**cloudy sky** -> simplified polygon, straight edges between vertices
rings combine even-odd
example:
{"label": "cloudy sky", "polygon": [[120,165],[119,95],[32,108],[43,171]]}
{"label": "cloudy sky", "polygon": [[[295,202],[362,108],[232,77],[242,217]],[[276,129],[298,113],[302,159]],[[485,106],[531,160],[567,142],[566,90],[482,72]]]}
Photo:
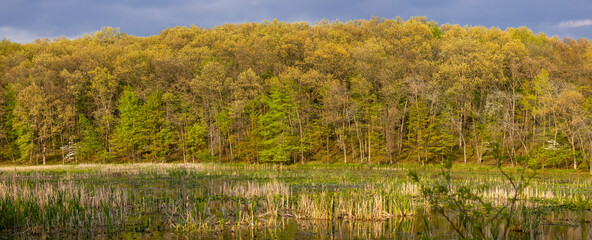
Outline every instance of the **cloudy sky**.
{"label": "cloudy sky", "polygon": [[412,16],[425,16],[441,24],[480,25],[488,27],[495,26],[501,28],[527,26],[535,32],[544,32],[551,36],[592,39],[592,0],[586,0],[360,0],[227,0],[211,1],[201,0],[0,0],[0,38],[4,37],[9,40],[19,42],[30,42],[37,38],[65,36],[69,38],[75,38],[97,30],[104,26],[120,27],[121,31],[132,35],[143,36],[153,35],[168,27],[193,25],[206,28],[227,23],[256,22],[277,19],[284,22],[307,21],[312,24],[323,19],[344,21],[362,18],[367,19],[373,16],[392,18],[399,16],[406,20]]}

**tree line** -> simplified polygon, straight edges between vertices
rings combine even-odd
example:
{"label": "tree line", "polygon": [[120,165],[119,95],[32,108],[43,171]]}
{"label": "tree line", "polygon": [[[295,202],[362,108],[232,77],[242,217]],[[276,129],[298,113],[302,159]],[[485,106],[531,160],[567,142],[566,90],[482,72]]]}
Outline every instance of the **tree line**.
{"label": "tree line", "polygon": [[148,162],[165,161],[279,162],[292,163],[313,161],[359,163],[394,163],[398,162],[435,163],[451,157],[458,161],[481,163],[490,159],[492,149],[500,147],[509,165],[525,159],[534,167],[585,168],[592,159],[592,48],[589,40],[562,39],[534,33],[525,27],[505,29],[438,24],[421,16],[405,20],[376,18],[344,22],[286,23],[275,20],[258,23],[227,24],[208,29],[193,26],[168,28],[157,35],[148,37],[131,36],[109,27],[77,39],[39,39],[32,43],[20,44],[4,40],[0,42],[0,160],[6,162],[43,165],[48,160],[68,162]]}

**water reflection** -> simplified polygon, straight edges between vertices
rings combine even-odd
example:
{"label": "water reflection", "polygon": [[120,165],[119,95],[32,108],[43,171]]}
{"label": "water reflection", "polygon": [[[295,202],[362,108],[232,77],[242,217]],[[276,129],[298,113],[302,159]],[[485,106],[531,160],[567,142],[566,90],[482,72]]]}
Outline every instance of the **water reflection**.
{"label": "water reflection", "polygon": [[[278,221],[279,225],[274,228],[251,230],[253,234],[225,235],[224,238],[261,239],[423,239],[427,238],[434,239],[457,239],[458,237],[443,217],[427,213],[415,216],[391,218],[384,221],[359,221],[339,220],[335,221],[317,220],[307,220],[285,219]],[[541,221],[535,224],[539,226],[531,231],[527,230],[511,230],[507,236],[511,239],[592,239],[592,228],[591,224],[592,214],[588,212],[577,212],[563,211],[548,215]],[[214,235],[209,235],[213,239],[218,237]]]}

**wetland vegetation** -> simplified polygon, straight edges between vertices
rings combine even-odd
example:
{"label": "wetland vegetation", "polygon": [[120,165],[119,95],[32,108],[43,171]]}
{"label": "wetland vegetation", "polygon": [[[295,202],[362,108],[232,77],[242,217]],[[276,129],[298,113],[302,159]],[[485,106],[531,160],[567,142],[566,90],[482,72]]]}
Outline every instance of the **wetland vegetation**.
{"label": "wetland vegetation", "polygon": [[[537,173],[521,191],[515,202],[514,213],[487,223],[471,217],[480,211],[485,217],[506,206],[514,191],[507,178],[494,167],[467,165],[451,168],[450,183],[456,194],[466,185],[479,191],[473,191],[484,203],[478,203],[465,196],[465,210],[487,207],[491,208],[489,213],[480,210],[464,215],[447,204],[446,215],[439,213],[425,193],[427,188],[435,189],[444,182],[441,166],[334,165],[309,164],[288,166],[274,165],[215,164],[131,164],[127,165],[81,165],[17,167],[0,168],[0,235],[10,238],[80,237],[103,238],[176,238],[180,237],[217,238],[337,238],[462,238],[481,238],[479,234],[489,238],[586,238],[591,236],[592,179],[577,172],[566,173],[547,171]],[[516,180],[521,175],[521,169],[509,168],[504,171]],[[458,234],[449,220],[464,228]],[[416,172],[421,182],[416,182],[409,172]],[[504,231],[507,236],[497,236]]]}

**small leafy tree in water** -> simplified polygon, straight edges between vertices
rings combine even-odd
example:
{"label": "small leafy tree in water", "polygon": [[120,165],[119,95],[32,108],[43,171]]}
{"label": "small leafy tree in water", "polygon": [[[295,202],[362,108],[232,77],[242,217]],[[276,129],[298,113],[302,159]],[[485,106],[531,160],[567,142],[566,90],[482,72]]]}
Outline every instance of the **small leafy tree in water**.
{"label": "small leafy tree in water", "polygon": [[[534,176],[534,172],[527,174],[527,157],[518,157],[518,162],[523,166],[517,176],[511,175],[502,169],[502,164],[505,157],[502,153],[502,149],[497,142],[492,145],[492,154],[497,162],[497,169],[508,183],[511,188],[508,192],[507,201],[497,204],[490,200],[485,199],[481,194],[487,187],[486,185],[480,186],[471,186],[467,185],[453,186],[451,173],[453,156],[452,155],[442,163],[442,171],[438,174],[444,180],[431,185],[426,183],[422,182],[416,172],[410,172],[409,175],[416,183],[420,184],[423,197],[428,201],[433,212],[443,217],[461,239],[507,239],[510,230],[516,223],[517,210],[521,201],[521,197],[525,188]],[[530,230],[531,237],[533,236],[536,222],[531,222],[528,229],[519,229],[523,231]]]}

